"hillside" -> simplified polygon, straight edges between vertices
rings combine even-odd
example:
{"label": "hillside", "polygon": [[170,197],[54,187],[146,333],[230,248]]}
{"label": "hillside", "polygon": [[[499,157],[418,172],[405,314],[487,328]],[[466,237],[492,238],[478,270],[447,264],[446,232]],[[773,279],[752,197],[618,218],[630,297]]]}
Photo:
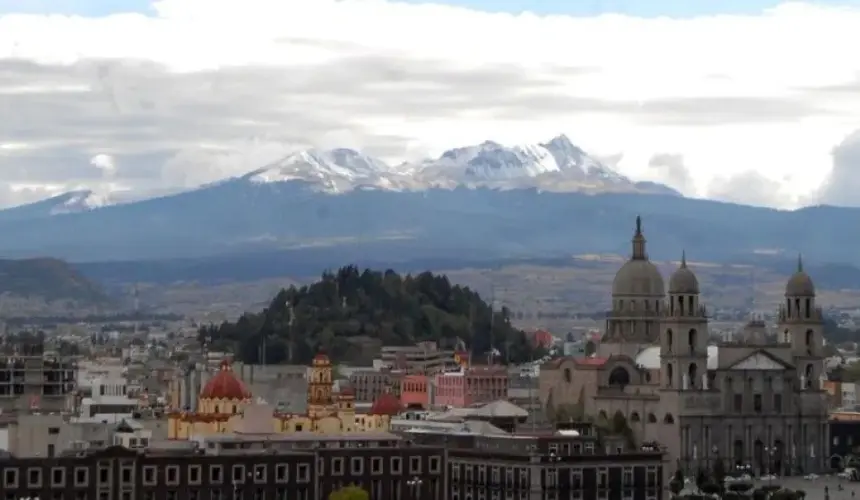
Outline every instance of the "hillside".
{"label": "hillside", "polygon": [[253,184],[237,180],[185,193],[85,212],[26,220],[0,220],[0,228],[7,237],[0,241],[0,252],[13,256],[50,255],[72,261],[195,259],[274,251],[323,252],[337,263],[371,259],[393,263],[423,258],[497,259],[506,258],[540,258],[589,253],[625,254],[636,215],[642,215],[650,254],[656,258],[676,258],[682,248],[699,258],[720,262],[736,262],[762,251],[794,256],[801,251],[810,262],[854,263],[860,235],[843,229],[860,226],[860,209],[816,207],[791,212],[660,195],[555,193],[526,189],[505,190],[456,188],[421,191],[354,190],[340,195],[316,192],[301,183]]}
{"label": "hillside", "polygon": [[261,347],[265,342],[267,363],[309,363],[315,354],[322,349],[337,361],[355,361],[360,355],[361,346],[370,343],[385,345],[408,345],[421,340],[433,340],[452,348],[462,341],[477,355],[490,352],[490,332],[502,359],[521,362],[534,355],[523,332],[510,326],[508,309],[491,312],[490,306],[474,291],[451,283],[445,276],[428,273],[402,276],[392,271],[379,272],[348,265],[333,273],[325,272],[320,280],[310,285],[283,289],[262,312],[244,314],[236,322],[200,328],[200,339],[211,343],[212,348],[235,353],[245,363],[259,362]]}
{"label": "hillside", "polygon": [[60,260],[48,258],[34,258],[19,260],[0,260],[0,293],[5,297],[15,297],[41,299],[47,302],[56,301],[72,301],[86,305],[105,303],[109,300],[100,287],[88,279],[67,263]]}

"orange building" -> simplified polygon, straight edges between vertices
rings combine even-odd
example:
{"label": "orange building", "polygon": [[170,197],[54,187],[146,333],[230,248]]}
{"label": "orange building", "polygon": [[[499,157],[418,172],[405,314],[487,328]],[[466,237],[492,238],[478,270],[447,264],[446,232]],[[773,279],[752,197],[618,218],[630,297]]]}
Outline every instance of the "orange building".
{"label": "orange building", "polygon": [[428,409],[430,404],[428,386],[428,377],[424,375],[408,375],[403,377],[401,384],[401,396],[400,401],[403,407],[414,409]]}
{"label": "orange building", "polygon": [[[345,388],[339,393],[334,393],[332,376],[333,368],[328,357],[319,353],[313,360],[308,382],[307,403],[307,413],[301,414],[272,412],[272,433],[313,432],[325,434],[351,432],[373,432],[388,431],[391,418],[402,410],[399,400],[389,392],[380,396],[372,407],[370,413],[357,415],[354,406],[354,393],[351,388]],[[168,439],[188,439],[194,436],[231,432],[243,421],[245,409],[256,405],[252,399],[252,395],[232,370],[229,359],[221,362],[220,370],[205,386],[199,395],[197,411],[173,411],[168,414]]]}

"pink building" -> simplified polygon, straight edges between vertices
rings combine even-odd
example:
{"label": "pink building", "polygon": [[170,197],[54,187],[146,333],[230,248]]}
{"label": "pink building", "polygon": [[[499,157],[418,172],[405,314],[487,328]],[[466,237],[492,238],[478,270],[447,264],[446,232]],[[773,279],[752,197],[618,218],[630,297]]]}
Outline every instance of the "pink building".
{"label": "pink building", "polygon": [[428,378],[424,375],[405,375],[401,382],[401,403],[404,408],[413,409],[429,409]]}
{"label": "pink building", "polygon": [[484,404],[503,399],[508,399],[508,375],[506,369],[501,366],[480,366],[465,369],[460,372],[446,373],[436,375],[436,382],[434,404],[455,407],[467,407],[477,404]]}

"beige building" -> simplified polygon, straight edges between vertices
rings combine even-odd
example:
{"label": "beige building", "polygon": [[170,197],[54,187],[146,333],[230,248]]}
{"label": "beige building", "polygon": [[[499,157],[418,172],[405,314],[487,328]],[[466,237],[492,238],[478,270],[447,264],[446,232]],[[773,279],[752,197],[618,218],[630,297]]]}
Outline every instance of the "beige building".
{"label": "beige building", "polygon": [[624,416],[639,441],[658,441],[668,448],[669,458],[689,473],[709,466],[719,457],[729,466],[748,465],[757,473],[796,474],[824,469],[827,449],[827,406],[823,383],[823,313],[816,303],[814,284],[800,263],[786,285],[784,303],[778,308],[778,339],[768,343],[762,321],[751,321],[739,342],[709,345],[708,319],[696,276],[683,257],[679,268],[671,275],[667,294],[661,273],[648,258],[641,221],[637,218],[631,259],[619,269],[612,286],[612,306],[607,316],[604,334],[596,356],[584,359],[560,358],[541,367],[540,386],[541,401],[557,416],[582,414],[611,421],[617,412]]}

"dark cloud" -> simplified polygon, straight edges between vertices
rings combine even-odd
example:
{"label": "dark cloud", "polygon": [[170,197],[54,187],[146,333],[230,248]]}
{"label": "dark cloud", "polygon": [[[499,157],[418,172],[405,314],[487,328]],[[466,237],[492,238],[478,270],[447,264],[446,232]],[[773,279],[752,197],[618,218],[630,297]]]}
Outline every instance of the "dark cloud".
{"label": "dark cloud", "polygon": [[818,200],[821,203],[842,206],[860,206],[857,194],[860,190],[860,129],[847,136],[832,152],[833,163],[832,169],[819,191]]}
{"label": "dark cloud", "polygon": [[652,156],[648,162],[648,166],[656,171],[658,176],[661,181],[676,189],[686,195],[691,195],[695,189],[694,183],[689,170],[684,162],[684,157],[678,154],[660,153]]}

